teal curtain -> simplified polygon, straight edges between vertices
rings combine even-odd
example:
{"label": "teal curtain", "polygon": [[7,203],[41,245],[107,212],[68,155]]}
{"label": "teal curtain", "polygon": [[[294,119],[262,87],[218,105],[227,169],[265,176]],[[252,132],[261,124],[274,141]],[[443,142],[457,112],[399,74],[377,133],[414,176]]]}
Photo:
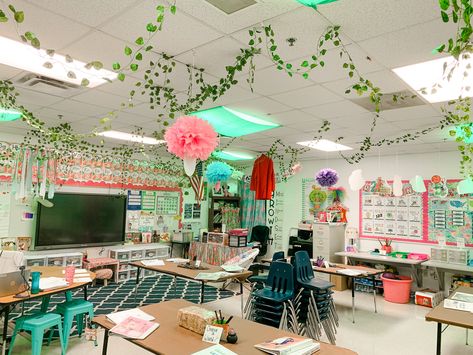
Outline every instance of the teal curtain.
{"label": "teal curtain", "polygon": [[251,235],[251,229],[256,225],[265,225],[266,219],[266,200],[255,200],[255,192],[250,190],[250,182],[240,181],[239,186],[241,194],[241,215],[242,217],[241,222],[242,228],[248,228],[249,231],[248,236],[249,239]]}

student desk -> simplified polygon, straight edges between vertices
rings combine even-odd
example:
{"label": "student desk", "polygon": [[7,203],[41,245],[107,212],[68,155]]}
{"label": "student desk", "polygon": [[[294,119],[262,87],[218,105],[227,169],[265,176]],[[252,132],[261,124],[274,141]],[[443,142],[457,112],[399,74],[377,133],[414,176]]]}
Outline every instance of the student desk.
{"label": "student desk", "polygon": [[[5,355],[6,351],[7,335],[9,316],[11,308],[17,304],[26,301],[46,297],[48,298],[53,295],[56,294],[74,290],[79,288],[83,288],[84,295],[84,299],[87,300],[87,287],[95,278],[95,274],[92,272],[88,272],[92,281],[86,282],[74,283],[66,287],[43,291],[36,294],[31,294],[27,297],[23,298],[15,298],[14,295],[8,296],[0,297],[0,308],[1,306],[0,314],[3,313],[4,317],[4,321],[2,339],[2,355]],[[63,278],[65,276],[62,272],[65,268],[57,266],[37,266],[29,268],[32,271],[37,271],[41,272],[41,277],[59,277]]]}
{"label": "student desk", "polygon": [[[439,355],[441,354],[441,338],[443,330],[442,329],[442,324],[451,325],[468,329],[473,329],[473,313],[465,311],[443,308],[444,301],[427,314],[425,318],[427,322],[428,321],[437,322],[437,339],[436,354]],[[473,294],[473,288],[465,287],[459,287],[448,297],[450,298],[457,292],[461,292],[466,293]]]}
{"label": "student desk", "polygon": [[[136,340],[126,339],[136,345],[149,351],[154,354],[162,354],[175,355],[190,354],[212,346],[212,344],[202,342],[202,336],[179,326],[177,320],[178,309],[194,305],[194,304],[188,301],[179,299],[180,300],[171,300],[151,305],[140,307],[141,310],[155,317],[160,326],[144,340]],[[251,355],[262,355],[263,353],[255,348],[254,345],[267,340],[286,336],[293,337],[295,334],[257,323],[237,317],[234,317],[231,322],[231,326],[236,330],[238,337],[238,341],[235,345],[224,342],[220,343],[230,350],[238,354]],[[315,354],[320,355],[357,355],[351,350],[320,342],[320,350]],[[115,325],[108,320],[104,314],[93,318],[94,323],[105,329],[102,355],[106,355],[108,346],[109,330]]]}
{"label": "student desk", "polygon": [[129,265],[137,267],[137,271],[135,291],[135,298],[137,293],[141,269],[151,270],[156,272],[170,275],[174,277],[174,285],[176,285],[176,278],[179,277],[202,283],[201,284],[200,304],[204,303],[204,289],[205,283],[212,282],[221,282],[229,280],[234,280],[238,281],[240,285],[241,305],[241,310],[243,315],[243,283],[248,277],[252,275],[252,272],[245,270],[241,272],[236,272],[216,280],[196,280],[195,277],[200,273],[207,273],[220,272],[225,271],[220,267],[202,263],[201,266],[207,268],[206,270],[191,269],[179,267],[177,263],[171,262],[165,262],[165,265],[161,266],[146,266],[139,261],[129,263]]}
{"label": "student desk", "polygon": [[470,266],[458,264],[454,264],[429,260],[423,263],[422,265],[431,268],[435,271],[439,285],[439,289],[443,291],[445,287],[445,272],[456,273],[460,274],[473,275],[473,266]]}
{"label": "student desk", "polygon": [[[333,275],[341,276],[345,276],[353,279],[358,278],[367,278],[372,280],[373,284],[373,291],[374,309],[377,314],[376,297],[375,276],[383,273],[383,271],[377,269],[361,266],[354,266],[343,264],[334,264],[336,266],[327,268],[313,266],[314,271],[328,274]],[[352,320],[355,324],[355,286],[353,281],[352,288]],[[344,269],[351,269],[356,270],[362,272],[362,274],[354,276],[342,274],[339,271]]]}
{"label": "student desk", "polygon": [[426,260],[418,260],[397,258],[389,256],[379,255],[374,255],[368,252],[336,252],[335,255],[347,257],[349,263],[353,263],[353,260],[357,260],[389,265],[400,267],[410,267],[412,277],[414,281],[416,281],[418,287],[422,287],[422,271],[419,266]]}

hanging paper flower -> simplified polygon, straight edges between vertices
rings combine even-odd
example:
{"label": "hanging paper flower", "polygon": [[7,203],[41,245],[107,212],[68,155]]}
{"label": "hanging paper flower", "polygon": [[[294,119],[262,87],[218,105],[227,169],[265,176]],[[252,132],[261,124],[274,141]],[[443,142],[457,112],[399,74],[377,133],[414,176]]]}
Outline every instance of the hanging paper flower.
{"label": "hanging paper flower", "polygon": [[298,162],[291,167],[291,171],[292,175],[294,175],[298,173],[302,170],[302,166],[300,162]]}
{"label": "hanging paper flower", "polygon": [[316,174],[315,179],[320,186],[325,187],[329,187],[335,185],[338,181],[339,177],[338,173],[334,170],[329,168],[325,168],[327,169],[322,169]]}
{"label": "hanging paper flower", "polygon": [[216,184],[220,182],[224,182],[228,180],[232,174],[233,169],[227,164],[223,162],[211,162],[207,167],[206,172],[206,176],[208,180],[211,184]]}
{"label": "hanging paper flower", "polygon": [[217,134],[211,125],[206,121],[194,116],[182,116],[166,131],[164,138],[167,143],[168,151],[174,154],[184,160],[184,167],[187,175],[191,176],[194,172],[197,159],[206,160],[218,145],[218,139]]}

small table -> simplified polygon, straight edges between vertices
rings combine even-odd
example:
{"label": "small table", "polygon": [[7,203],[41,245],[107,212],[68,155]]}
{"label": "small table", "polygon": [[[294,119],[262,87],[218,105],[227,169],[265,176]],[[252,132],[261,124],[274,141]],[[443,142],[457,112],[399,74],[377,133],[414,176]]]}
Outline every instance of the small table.
{"label": "small table", "polygon": [[[22,302],[34,299],[53,296],[52,295],[80,288],[83,288],[84,295],[84,299],[87,300],[87,286],[93,282],[80,282],[71,284],[66,287],[40,292],[36,294],[31,294],[27,297],[23,298],[15,298],[14,295],[0,297],[0,303],[1,309],[0,314],[4,313],[4,321],[2,339],[2,355],[5,355],[6,349],[8,324],[10,311],[10,307]],[[37,266],[31,267],[31,271],[40,271],[42,277],[57,277],[64,278],[63,269],[65,268],[57,266]],[[93,272],[89,272],[89,276],[93,281],[95,279],[95,275]]]}
{"label": "small table", "polygon": [[140,262],[132,262],[128,264],[137,268],[136,284],[135,289],[135,299],[137,293],[141,269],[145,269],[154,271],[161,273],[170,275],[174,277],[174,285],[177,285],[176,278],[179,277],[199,282],[201,282],[200,304],[204,303],[204,289],[205,283],[212,282],[221,282],[229,280],[234,280],[238,281],[240,285],[241,305],[241,311],[243,316],[243,283],[248,277],[252,275],[252,272],[247,270],[240,272],[231,273],[230,275],[223,277],[217,280],[196,280],[195,277],[200,273],[207,273],[220,272],[225,271],[220,267],[202,263],[201,266],[206,267],[207,270],[191,269],[179,267],[177,263],[169,262],[165,262],[165,265],[161,266],[146,266]]}
{"label": "small table", "polygon": [[234,257],[252,249],[252,247],[231,247],[224,245],[215,244],[209,243],[205,243],[193,241],[190,245],[189,254],[189,258],[191,259],[195,256],[204,263],[218,266],[223,264]]}
{"label": "small table", "polygon": [[183,246],[182,247],[182,257],[184,258],[189,257],[190,241],[171,241],[170,257],[172,258],[173,250],[173,248],[175,244]]}
{"label": "small table", "polygon": [[445,272],[458,273],[460,274],[473,275],[473,266],[470,266],[458,264],[452,264],[448,263],[429,260],[421,264],[429,268],[433,268],[438,280],[439,288],[442,292],[444,290],[445,280],[444,282],[445,276]]}
{"label": "small table", "polygon": [[[96,269],[97,268],[101,268],[105,266],[108,268],[112,269],[114,275],[114,279],[115,283],[119,283],[118,282],[119,260],[106,257],[102,257],[104,258],[91,258],[87,259],[84,263],[84,267],[88,270]],[[104,281],[104,285],[106,286],[107,285],[106,281]]]}
{"label": "small table", "polygon": [[[213,345],[202,341],[202,336],[189,330],[179,326],[177,320],[177,313],[179,309],[194,305],[194,304],[188,301],[179,299],[180,300],[171,300],[151,305],[140,307],[141,310],[155,317],[160,327],[143,340],[124,339],[154,354],[162,354],[173,355],[190,354],[212,346]],[[238,354],[251,355],[262,355],[263,353],[254,347],[254,345],[268,340],[283,337],[294,337],[293,333],[288,332],[240,318],[235,316],[231,322],[238,335],[238,342],[234,345],[222,341],[221,345]],[[320,355],[356,355],[356,353],[350,350],[326,343],[320,342],[320,350],[315,354]],[[93,318],[93,323],[105,329],[102,355],[106,355],[107,351],[109,335],[109,331],[115,324],[111,323],[103,314]]]}
{"label": "small table", "polygon": [[347,257],[349,264],[353,264],[353,260],[359,260],[389,265],[398,266],[410,267],[412,277],[416,282],[418,287],[422,287],[422,271],[419,266],[427,260],[421,260],[407,259],[397,258],[389,256],[379,255],[374,255],[368,252],[336,252],[335,255]]}
{"label": "small table", "polygon": [[[473,314],[469,312],[445,308],[444,306],[444,302],[443,302],[437,306],[425,316],[426,321],[430,321],[437,322],[437,339],[436,354],[439,355],[441,354],[441,338],[443,330],[442,329],[442,324],[447,324],[447,328],[450,324],[451,325],[468,329],[473,329]],[[471,294],[473,294],[473,289],[469,287],[459,287],[449,297],[450,298],[457,292],[461,292]]]}
{"label": "small table", "polygon": [[[355,278],[367,278],[372,280],[373,284],[373,293],[374,309],[377,314],[376,295],[375,276],[383,273],[383,271],[377,269],[361,266],[354,266],[343,264],[335,264],[335,266],[327,268],[318,267],[314,266],[313,271],[329,274],[331,275],[344,276],[354,279]],[[355,286],[353,281],[351,293],[352,293],[352,322],[355,323]],[[357,270],[363,273],[359,275],[348,275],[338,272],[344,269],[350,269]]]}

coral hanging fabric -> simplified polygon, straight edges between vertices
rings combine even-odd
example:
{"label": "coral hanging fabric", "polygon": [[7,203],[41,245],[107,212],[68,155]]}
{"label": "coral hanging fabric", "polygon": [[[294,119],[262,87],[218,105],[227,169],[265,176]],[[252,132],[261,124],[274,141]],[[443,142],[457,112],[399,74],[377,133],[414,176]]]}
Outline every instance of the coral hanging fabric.
{"label": "coral hanging fabric", "polygon": [[226,230],[228,231],[233,229],[240,228],[240,208],[231,206],[224,206],[221,208],[222,216],[222,224],[226,224]]}
{"label": "coral hanging fabric", "polygon": [[256,225],[265,225],[266,221],[266,201],[262,200],[255,200],[255,192],[250,190],[250,184],[243,181],[239,181],[241,194],[241,222],[242,228],[248,228],[249,231],[248,236],[252,235],[251,234],[251,229]]}

